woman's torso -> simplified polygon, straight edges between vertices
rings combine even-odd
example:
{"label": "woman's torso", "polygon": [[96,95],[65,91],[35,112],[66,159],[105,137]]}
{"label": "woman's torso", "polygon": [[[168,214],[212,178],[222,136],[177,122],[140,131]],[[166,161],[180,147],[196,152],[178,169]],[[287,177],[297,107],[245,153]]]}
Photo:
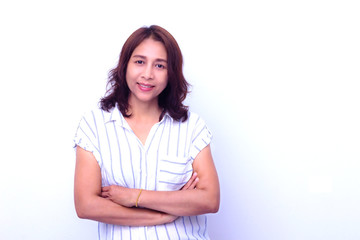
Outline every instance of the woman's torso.
{"label": "woman's torso", "polygon": [[[103,186],[113,185],[150,190],[168,191],[179,190],[190,178],[192,174],[192,163],[198,152],[210,142],[211,134],[207,129],[205,124],[199,116],[193,113],[189,113],[188,121],[182,122],[175,121],[166,113],[163,119],[152,127],[144,145],[136,136],[118,109],[114,108],[110,113],[99,109],[90,112],[84,116],[85,122],[83,131],[88,131],[96,150],[94,154],[101,168],[102,182]],[[148,227],[130,227],[99,223],[99,239],[208,239],[207,228],[207,220],[205,215],[200,216],[180,217],[172,223]]]}

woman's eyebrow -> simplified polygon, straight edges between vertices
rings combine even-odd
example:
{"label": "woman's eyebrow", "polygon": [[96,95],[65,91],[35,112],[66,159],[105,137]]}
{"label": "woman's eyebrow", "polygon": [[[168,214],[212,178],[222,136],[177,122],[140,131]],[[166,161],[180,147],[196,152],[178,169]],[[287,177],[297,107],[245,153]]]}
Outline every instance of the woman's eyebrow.
{"label": "woman's eyebrow", "polygon": [[[133,58],[136,58],[147,59],[147,57],[142,55],[134,55]],[[160,62],[167,62],[167,60],[166,59],[158,58],[156,59],[155,60],[155,61]]]}
{"label": "woman's eyebrow", "polygon": [[146,59],[146,57],[142,55],[134,55],[131,57],[136,58]]}
{"label": "woman's eyebrow", "polygon": [[167,60],[159,58],[155,60],[158,62],[167,62]]}

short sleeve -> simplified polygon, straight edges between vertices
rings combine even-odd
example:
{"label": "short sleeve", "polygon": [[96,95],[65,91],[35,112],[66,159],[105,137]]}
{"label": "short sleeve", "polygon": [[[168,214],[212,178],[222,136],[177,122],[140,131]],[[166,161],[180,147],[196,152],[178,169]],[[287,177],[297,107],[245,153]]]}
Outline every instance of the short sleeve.
{"label": "short sleeve", "polygon": [[202,118],[199,117],[195,125],[193,132],[190,149],[190,158],[195,159],[199,152],[209,145],[212,139],[212,134],[208,128],[205,122]]}
{"label": "short sleeve", "polygon": [[91,116],[84,114],[84,115],[80,121],[73,140],[74,142],[74,149],[78,146],[82,148],[87,151],[92,152],[98,162],[99,160],[99,151],[96,130],[95,125],[94,127],[91,120]]}

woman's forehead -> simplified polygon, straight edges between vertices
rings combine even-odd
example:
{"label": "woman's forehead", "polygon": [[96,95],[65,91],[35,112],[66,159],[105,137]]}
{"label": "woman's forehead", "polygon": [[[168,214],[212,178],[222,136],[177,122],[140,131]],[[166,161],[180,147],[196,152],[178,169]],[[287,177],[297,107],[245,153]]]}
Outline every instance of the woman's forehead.
{"label": "woman's forehead", "polygon": [[153,38],[148,38],[141,42],[134,50],[132,54],[132,57],[137,56],[144,58],[159,59],[167,61],[167,53],[164,45],[162,42],[151,39]]}

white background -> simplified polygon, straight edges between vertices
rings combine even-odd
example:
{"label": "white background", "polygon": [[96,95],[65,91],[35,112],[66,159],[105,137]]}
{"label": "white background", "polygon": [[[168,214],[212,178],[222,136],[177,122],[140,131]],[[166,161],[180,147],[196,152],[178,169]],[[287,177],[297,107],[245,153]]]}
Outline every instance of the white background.
{"label": "white background", "polygon": [[120,50],[126,38],[135,30],[144,25],[157,24],[167,29],[177,40],[183,52],[185,62],[184,69],[187,80],[194,86],[186,103],[206,120],[214,135],[213,152],[221,183],[221,207],[219,213],[210,216],[209,226],[212,239],[241,240],[351,240],[360,239],[360,126],[360,73],[360,25],[359,8],[354,0],[324,1],[314,0],[296,1],[264,0],[242,1],[36,1],[1,1],[0,6],[0,131],[1,137],[0,194],[0,238],[5,240],[20,239],[97,239],[97,223],[78,219],[73,206],[73,176],[75,159],[72,140],[82,113],[95,105],[104,93],[108,72],[117,62]]}

